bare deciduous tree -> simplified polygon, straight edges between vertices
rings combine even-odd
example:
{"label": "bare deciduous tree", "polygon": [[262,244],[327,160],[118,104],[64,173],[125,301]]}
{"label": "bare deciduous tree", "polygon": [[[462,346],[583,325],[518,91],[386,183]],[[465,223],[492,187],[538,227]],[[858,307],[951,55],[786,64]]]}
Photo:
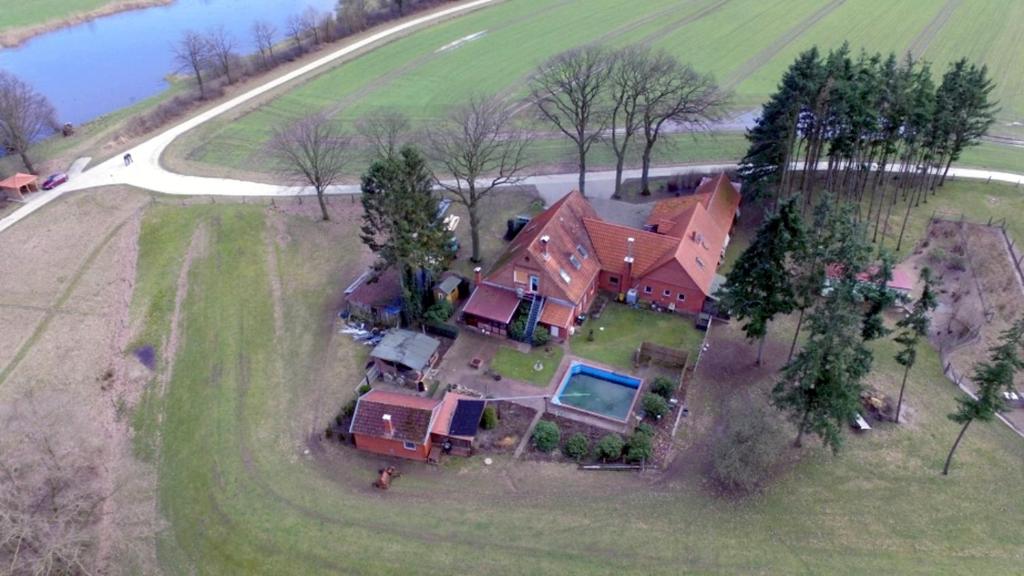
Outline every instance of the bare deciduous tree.
{"label": "bare deciduous tree", "polygon": [[252,32],[258,51],[260,55],[261,65],[266,68],[272,66],[274,62],[274,55],[273,51],[276,28],[271,24],[265,21],[255,21],[252,26]]}
{"label": "bare deciduous tree", "polygon": [[381,108],[356,121],[356,129],[360,136],[369,142],[372,148],[372,159],[382,159],[393,158],[401,148],[410,138],[411,125],[408,118],[399,110],[392,108]]}
{"label": "bare deciduous tree", "polygon": [[720,90],[712,76],[698,73],[692,67],[681,63],[674,57],[664,52],[653,54],[649,64],[647,84],[640,98],[642,133],[644,137],[641,184],[642,194],[649,194],[649,174],[652,152],[664,128],[668,123],[700,129],[717,117],[728,100],[728,94]]}
{"label": "bare deciduous tree", "polygon": [[215,63],[227,80],[229,84],[233,83],[234,79],[232,75],[233,63],[237,56],[235,52],[235,40],[228,34],[222,25],[211,30],[207,36],[207,44],[210,57]]}
{"label": "bare deciduous tree", "polygon": [[4,443],[0,448],[0,566],[9,574],[89,574],[95,572],[96,526],[104,496],[97,484],[98,472],[94,457],[75,442],[62,442],[51,432],[55,428],[41,423],[40,414],[32,400],[20,400],[3,423]]}
{"label": "bare deciduous tree", "polygon": [[321,14],[317,9],[310,5],[302,14],[301,19],[304,33],[308,35],[312,35],[313,39],[314,45],[319,45],[321,42],[321,36],[319,26]]}
{"label": "bare deciduous tree", "polygon": [[428,132],[429,149],[434,161],[443,166],[454,183],[438,178],[437,183],[468,209],[472,239],[472,262],[480,262],[480,202],[497,187],[517,183],[523,179],[522,173],[527,163],[525,152],[531,140],[527,132],[515,125],[513,118],[514,111],[510,105],[494,96],[474,96],[468,102],[453,109],[445,121]]}
{"label": "bare deciduous tree", "polygon": [[205,91],[202,73],[210,61],[210,53],[208,44],[201,35],[190,30],[184,32],[181,38],[174,46],[174,60],[179,70],[191,72],[196,78],[201,98],[205,99]]}
{"label": "bare deciduous tree", "polygon": [[577,146],[580,193],[585,193],[586,156],[593,144],[600,138],[608,123],[608,115],[602,103],[603,92],[610,72],[607,50],[594,44],[569,50],[550,59],[539,67],[530,81],[532,101],[537,107],[542,117],[551,122]]}
{"label": "bare deciduous tree", "polygon": [[366,29],[368,18],[366,0],[346,0],[339,3],[339,19],[348,33],[357,33]]}
{"label": "bare deciduous tree", "polygon": [[643,117],[639,108],[641,97],[649,81],[652,61],[650,49],[637,46],[631,46],[618,51],[611,57],[611,70],[608,80],[608,94],[610,102],[610,142],[616,157],[615,197],[621,194],[622,175],[629,145],[636,134],[641,130]]}
{"label": "bare deciduous tree", "polygon": [[57,129],[56,112],[47,99],[15,76],[0,69],[0,142],[8,151],[19,155],[28,172],[36,172],[28,152],[33,143],[43,136]]}
{"label": "bare deciduous tree", "polygon": [[301,119],[284,129],[276,130],[270,144],[271,153],[277,161],[280,172],[291,179],[312,186],[316,192],[322,213],[323,220],[329,220],[324,194],[327,188],[336,183],[341,177],[348,160],[349,144],[347,139],[323,114],[314,114]]}
{"label": "bare deciduous tree", "polygon": [[294,42],[296,47],[301,51],[303,47],[302,40],[306,27],[302,17],[298,15],[294,14],[289,16],[286,22],[286,30]]}

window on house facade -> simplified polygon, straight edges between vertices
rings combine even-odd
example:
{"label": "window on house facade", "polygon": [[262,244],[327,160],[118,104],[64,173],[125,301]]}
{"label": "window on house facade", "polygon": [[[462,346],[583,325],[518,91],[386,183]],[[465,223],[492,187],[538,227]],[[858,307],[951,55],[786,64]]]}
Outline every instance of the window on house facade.
{"label": "window on house facade", "polygon": [[618,285],[619,283],[619,278],[616,276],[609,276],[608,280],[610,284],[614,285]]}
{"label": "window on house facade", "polygon": [[666,297],[670,297],[671,295],[671,290],[667,289],[663,290],[663,296]]}
{"label": "window on house facade", "polygon": [[529,275],[529,290],[532,292],[536,292],[539,290],[539,286],[540,280],[539,276],[533,275]]}
{"label": "window on house facade", "polygon": [[526,284],[528,280],[528,276],[526,272],[522,270],[518,269],[514,269],[513,275],[514,277],[514,282],[517,284]]}
{"label": "window on house facade", "polygon": [[416,450],[416,444],[410,441],[404,441],[403,443],[403,447],[407,450],[411,451]]}
{"label": "window on house facade", "polygon": [[644,287],[644,293],[647,294],[651,294],[653,291],[652,287],[648,285]]}
{"label": "window on house facade", "polygon": [[684,301],[685,299],[685,294],[683,293],[678,293],[677,298],[678,301]]}

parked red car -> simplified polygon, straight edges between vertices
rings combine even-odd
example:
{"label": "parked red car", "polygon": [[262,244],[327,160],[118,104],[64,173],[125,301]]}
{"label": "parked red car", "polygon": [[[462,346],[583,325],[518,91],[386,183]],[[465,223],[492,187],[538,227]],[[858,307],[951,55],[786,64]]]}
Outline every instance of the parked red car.
{"label": "parked red car", "polygon": [[43,182],[42,187],[45,190],[49,190],[54,188],[68,181],[69,177],[66,173],[53,173]]}

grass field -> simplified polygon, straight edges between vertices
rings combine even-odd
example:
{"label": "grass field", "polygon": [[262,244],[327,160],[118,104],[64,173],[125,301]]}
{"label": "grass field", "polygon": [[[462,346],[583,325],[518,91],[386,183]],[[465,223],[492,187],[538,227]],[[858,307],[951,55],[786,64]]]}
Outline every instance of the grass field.
{"label": "grass field", "polygon": [[161,4],[162,0],[35,0],[29,2],[10,0],[0,0],[0,32],[5,32],[16,29],[42,25],[65,20],[86,13],[97,11],[107,11],[127,5]]}
{"label": "grass field", "polygon": [[[550,352],[542,348],[534,348],[528,353],[524,353],[507,346],[500,346],[491,362],[490,368],[504,377],[522,381],[544,388],[550,384],[556,370],[563,356],[563,349],[558,346],[550,346]],[[542,370],[535,370],[535,364],[539,361],[542,365]]]}
{"label": "grass field", "polygon": [[[166,393],[151,399],[155,425],[140,431],[156,444],[160,507],[169,524],[159,540],[159,559],[167,573],[246,574],[442,574],[474,572],[495,574],[866,573],[885,570],[900,574],[1013,573],[1021,561],[1018,533],[1024,513],[1014,487],[1024,470],[1024,444],[1001,425],[978,425],[967,436],[951,478],[937,474],[957,427],[945,419],[955,396],[932,349],[924,349],[908,386],[914,417],[900,429],[882,426],[868,436],[853,438],[838,457],[813,447],[782,471],[765,494],[741,501],[715,496],[685,451],[674,470],[655,477],[586,474],[566,465],[499,459],[488,468],[476,457],[452,469],[403,464],[403,476],[387,494],[369,488],[380,461],[312,439],[351,393],[366,352],[346,338],[330,339],[330,323],[340,276],[363,266],[352,220],[339,213],[331,224],[258,206],[216,204],[185,208],[162,206],[151,209],[143,222],[135,311],[147,319],[146,337],[160,341],[170,319],[153,301],[172,297],[184,248],[199,225],[207,227],[207,248],[193,260],[182,318],[184,332]],[[770,385],[770,376],[735,382],[705,371],[690,391],[692,421],[680,433],[700,437],[702,420],[733,387]],[[613,306],[598,323],[614,323],[639,338],[661,338],[685,346],[691,341],[681,323],[666,315],[622,320]],[[891,393],[901,376],[889,343],[877,345],[874,383]],[[717,341],[711,350],[723,364],[748,365],[752,347],[740,342],[734,356]],[[610,358],[578,338],[573,350],[613,363],[629,360]],[[769,351],[788,345],[788,332],[775,326]],[[742,340],[720,327],[723,342]]]}
{"label": "grass field", "polygon": [[[625,369],[633,367],[633,352],[645,341],[669,347],[685,349],[690,352],[691,358],[695,357],[704,334],[696,330],[691,320],[683,320],[674,315],[635,309],[616,303],[609,303],[600,318],[590,318],[571,340],[571,347],[574,354]],[[589,341],[588,335],[592,329],[595,340]]]}
{"label": "grass field", "polygon": [[[587,42],[604,41],[614,45],[643,42],[675,53],[736,91],[735,105],[742,109],[756,108],[775,87],[781,72],[801,50],[814,44],[829,47],[848,39],[854,49],[913,51],[935,61],[940,73],[946,62],[963,54],[988,64],[999,85],[995,97],[1001,102],[1000,126],[1024,118],[1024,92],[1021,88],[1024,52],[1018,23],[1024,7],[1018,1],[936,0],[843,2],[822,0],[654,0],[631,4],[627,12],[616,0],[593,0],[584,4],[543,0],[511,0],[403,38],[320,75],[256,109],[234,113],[202,127],[175,148],[174,154],[199,164],[260,171],[263,146],[272,129],[315,110],[328,111],[344,123],[383,105],[399,108],[418,122],[438,117],[454,101],[475,91],[494,92],[513,97],[524,96],[526,78],[537,62],[561,50]],[[485,35],[452,49],[440,51],[441,46],[480,31]],[[995,130],[1014,133],[1017,128],[1002,126]],[[553,161],[563,161],[557,151]]]}

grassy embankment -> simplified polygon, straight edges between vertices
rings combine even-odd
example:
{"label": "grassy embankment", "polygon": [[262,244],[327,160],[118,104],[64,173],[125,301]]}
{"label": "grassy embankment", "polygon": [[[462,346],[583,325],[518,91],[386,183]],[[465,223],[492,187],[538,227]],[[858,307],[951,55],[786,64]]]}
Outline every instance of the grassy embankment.
{"label": "grassy embankment", "polygon": [[[332,342],[331,378],[318,377],[327,344],[315,329],[331,311],[338,269],[353,266],[355,244],[324,249],[321,224],[298,217],[285,217],[284,245],[266,243],[268,211],[259,206],[213,205],[188,209],[209,227],[209,250],[193,263],[183,319],[185,330],[171,382],[158,407],[160,506],[171,524],[161,537],[160,558],[168,572],[237,573],[450,573],[472,568],[490,573],[593,574],[708,572],[719,573],[841,573],[887,570],[909,575],[945,572],[1011,573],[1020,563],[1017,529],[1024,515],[1014,490],[979,490],[979,486],[1013,486],[1024,471],[1024,444],[1001,425],[976,426],[966,438],[951,477],[942,478],[938,470],[957,429],[944,416],[953,409],[954,391],[942,375],[935,351],[924,349],[908,385],[914,417],[898,429],[882,426],[867,436],[852,439],[837,457],[813,446],[762,495],[738,502],[710,495],[693,470],[656,486],[629,476],[581,475],[570,466],[503,461],[484,468],[476,458],[460,466],[459,474],[406,464],[400,482],[385,496],[368,488],[379,461],[344,450],[307,442],[348,396],[365,351],[345,339]],[[177,261],[195,226],[157,211],[147,218],[142,239],[138,298],[146,301],[166,292],[178,274],[161,263]],[[1011,187],[955,184],[938,197],[948,209],[971,205],[978,215],[1011,213],[1022,201]],[[891,394],[903,371],[892,359],[893,345],[878,343],[873,383]],[[716,409],[712,392],[744,383],[705,382],[691,390],[692,411]],[[274,268],[282,282],[283,334],[275,330]],[[149,314],[151,322],[167,324],[165,312]],[[788,344],[784,330],[775,330],[776,346]],[[152,310],[148,302],[139,301],[136,310]],[[158,340],[165,326],[148,333]]]}

